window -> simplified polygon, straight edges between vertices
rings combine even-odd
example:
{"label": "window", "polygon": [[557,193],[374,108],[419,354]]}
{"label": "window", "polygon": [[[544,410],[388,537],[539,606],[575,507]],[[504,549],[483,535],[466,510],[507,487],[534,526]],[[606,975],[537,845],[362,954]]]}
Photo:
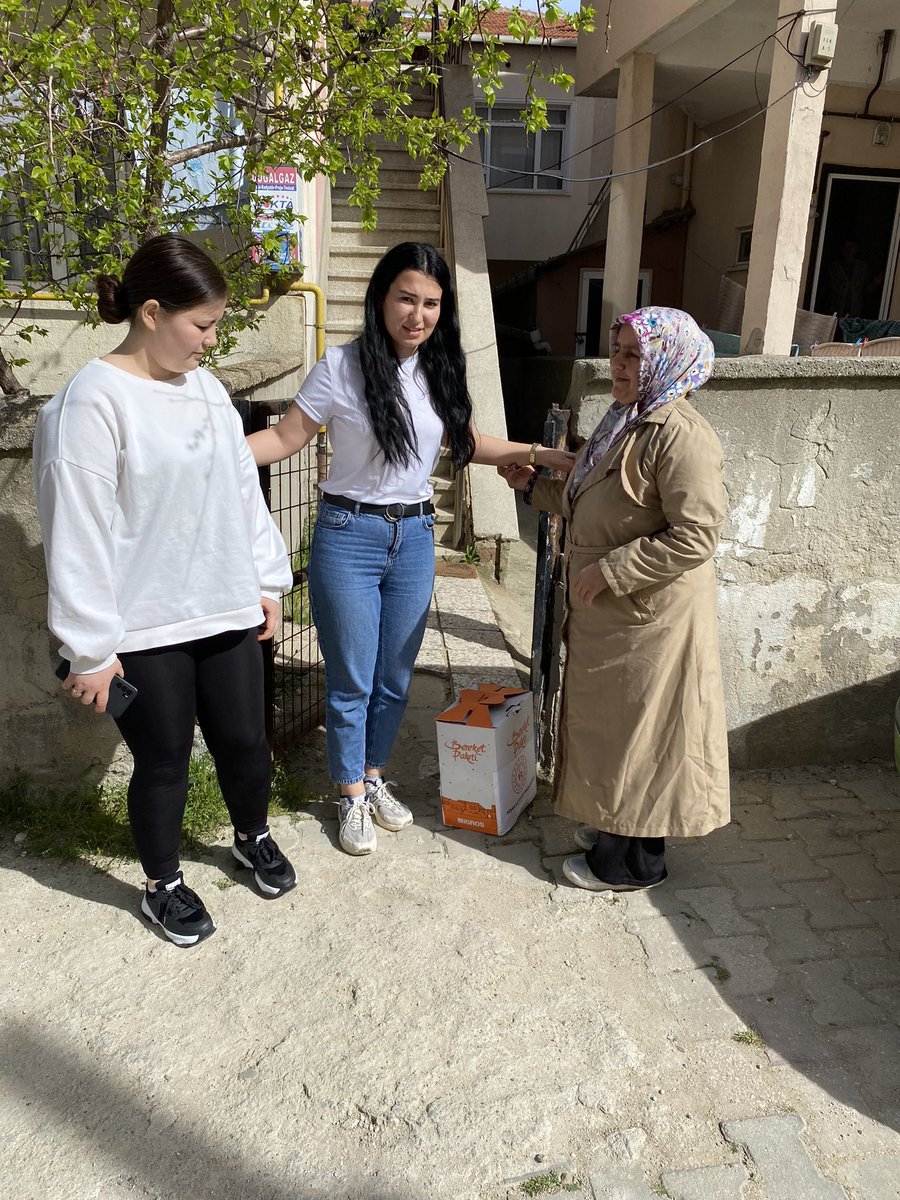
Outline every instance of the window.
{"label": "window", "polygon": [[[580,273],[580,289],[578,315],[578,329],[575,334],[575,357],[598,357],[607,353],[608,326],[604,326],[602,316],[604,269],[582,269]],[[651,282],[651,270],[640,270],[634,308],[639,308],[650,304]]]}
{"label": "window", "polygon": [[752,227],[746,227],[738,230],[738,237],[736,261],[736,265],[744,265],[749,264],[751,251],[752,237]]}
{"label": "window", "polygon": [[42,226],[27,214],[23,203],[13,198],[3,208],[0,218],[0,258],[7,259],[6,279],[20,281],[27,271],[49,279],[51,275],[50,256],[42,242]]}
{"label": "window", "polygon": [[[132,154],[121,154],[108,119],[93,123],[94,102],[87,96],[74,97],[85,123],[85,154],[97,168],[94,186],[89,193],[77,178],[73,184],[74,201],[84,221],[77,241],[72,231],[55,220],[37,221],[26,211],[25,203],[7,193],[0,204],[0,255],[9,265],[0,271],[0,282],[21,281],[27,277],[33,283],[67,280],[70,274],[92,274],[96,267],[92,233],[106,221],[108,197],[114,196],[121,178],[135,169],[143,170],[146,164]],[[221,198],[223,190],[245,194],[243,151],[239,147],[226,156],[213,151],[172,167],[164,191],[164,208],[176,227],[178,217],[204,231],[225,224],[228,211]],[[227,135],[240,135],[244,129],[232,103],[218,98],[207,120],[183,117],[173,122],[167,149],[173,152]],[[173,91],[173,106],[187,109],[189,97]],[[129,112],[123,105],[118,112],[118,124],[129,125]]]}
{"label": "window", "polygon": [[562,167],[568,110],[565,106],[547,106],[548,129],[532,134],[526,131],[519,107],[496,105],[492,108],[483,105],[477,108],[477,115],[488,122],[488,127],[480,135],[481,154],[485,169],[486,187],[491,190],[564,191]]}

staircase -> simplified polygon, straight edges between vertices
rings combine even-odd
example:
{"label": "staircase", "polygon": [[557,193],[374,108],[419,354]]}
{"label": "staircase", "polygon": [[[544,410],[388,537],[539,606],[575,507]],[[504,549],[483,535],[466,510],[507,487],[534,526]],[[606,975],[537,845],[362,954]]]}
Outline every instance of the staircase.
{"label": "staircase", "polygon": [[[438,246],[440,235],[440,209],[437,190],[422,191],[418,185],[419,165],[399,146],[382,141],[377,144],[383,161],[380,175],[381,191],[377,207],[378,225],[374,231],[362,230],[358,209],[347,203],[354,182],[349,176],[339,176],[332,190],[330,248],[327,294],[326,346],[341,345],[358,336],[362,329],[364,295],[373,269],[386,250],[404,240],[424,241]],[[436,541],[440,546],[455,548],[454,515],[456,484],[444,451],[431,481],[434,487]],[[433,99],[425,97],[412,101],[411,112],[426,116],[433,111]]]}

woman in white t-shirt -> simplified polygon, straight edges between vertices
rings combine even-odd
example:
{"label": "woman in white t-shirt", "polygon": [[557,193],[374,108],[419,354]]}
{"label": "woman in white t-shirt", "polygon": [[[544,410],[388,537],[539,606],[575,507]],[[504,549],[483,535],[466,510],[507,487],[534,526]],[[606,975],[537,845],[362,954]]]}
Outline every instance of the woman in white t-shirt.
{"label": "woman in white t-shirt", "polygon": [[396,832],[412,823],[412,812],[391,791],[383,776],[407,702],[414,665],[426,625],[434,579],[433,492],[429,480],[444,444],[457,470],[470,462],[499,466],[528,462],[569,470],[573,455],[478,434],[473,425],[454,293],[447,263],[428,243],[406,242],[389,249],[374,270],[364,301],[364,328],[359,340],[328,350],[307,376],[292,407],[277,425],[248,439],[258,465],[267,465],[300,451],[326,424],[333,452],[329,476],[322,484],[309,567],[310,600],[325,662],[327,748],[331,775],[339,790],[341,847],[350,854],[368,854],[376,848],[375,823]]}
{"label": "woman in white t-shirt", "polygon": [[225,281],[217,266],[193,243],[172,234],[149,240],[127,263],[121,281],[108,275],[97,278],[99,316],[107,323],[129,322],[128,334],[115,351],[84,366],[39,413],[34,444],[35,481],[49,583],[48,621],[71,668],[63,686],[72,697],[102,714],[122,675],[138,694],[115,720],[135,762],[127,799],[132,832],[147,879],[141,910],[175,945],[196,945],[216,927],[199,897],[185,885],[178,855],[196,716],[199,720],[235,830],[233,857],[252,872],[261,893],[272,898],[295,887],[295,872],[268,832],[270,761],[265,732],[261,641],[272,637],[279,621],[281,593],[292,585],[292,573],[284,542],[265,505],[238,415],[222,385],[198,363],[215,342],[227,297]]}

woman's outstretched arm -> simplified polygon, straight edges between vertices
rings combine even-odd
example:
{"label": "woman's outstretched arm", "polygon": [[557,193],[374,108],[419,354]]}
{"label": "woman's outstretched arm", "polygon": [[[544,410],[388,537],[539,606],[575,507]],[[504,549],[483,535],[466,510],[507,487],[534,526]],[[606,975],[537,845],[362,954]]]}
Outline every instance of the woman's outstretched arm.
{"label": "woman's outstretched arm", "polygon": [[[472,431],[475,441],[475,452],[471,461],[475,464],[502,467],[528,464],[532,447],[528,444],[515,442],[480,433],[473,427]],[[558,450],[536,444],[535,464],[549,469],[562,471],[568,474],[575,460],[575,455],[567,451]]]}
{"label": "woman's outstretched arm", "polygon": [[253,434],[247,438],[257,466],[266,466],[289,457],[303,449],[315,436],[320,426],[319,422],[307,414],[297,403],[293,403],[288,411],[276,425]]}

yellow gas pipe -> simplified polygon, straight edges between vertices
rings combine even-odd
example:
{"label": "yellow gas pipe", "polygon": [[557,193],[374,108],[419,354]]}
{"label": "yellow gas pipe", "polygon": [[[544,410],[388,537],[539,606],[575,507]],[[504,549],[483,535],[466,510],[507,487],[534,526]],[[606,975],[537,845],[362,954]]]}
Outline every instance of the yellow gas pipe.
{"label": "yellow gas pipe", "polygon": [[[298,294],[308,291],[315,296],[316,361],[325,354],[325,296],[321,286],[305,281],[297,281],[289,286],[288,293]],[[39,292],[29,294],[0,291],[0,303],[9,301],[27,303],[34,301],[66,303],[66,296]],[[250,300],[249,305],[256,306],[267,304],[270,299],[270,288],[264,287],[261,296]],[[96,298],[94,293],[89,298]]]}

